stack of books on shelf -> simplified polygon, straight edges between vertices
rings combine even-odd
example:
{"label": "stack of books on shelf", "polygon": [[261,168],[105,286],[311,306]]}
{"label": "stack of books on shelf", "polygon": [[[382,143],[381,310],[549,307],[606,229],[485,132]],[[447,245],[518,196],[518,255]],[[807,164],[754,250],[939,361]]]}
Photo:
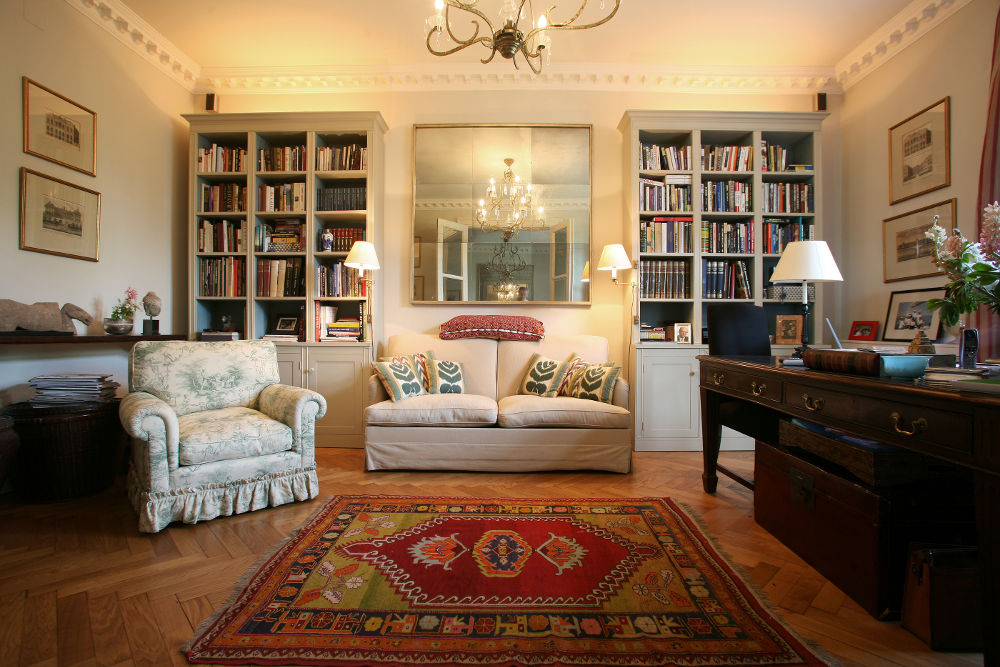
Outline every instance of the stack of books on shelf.
{"label": "stack of books on shelf", "polygon": [[640,323],[639,336],[639,341],[673,341],[673,328],[672,323],[667,323],[662,326],[654,326],[644,322]]}
{"label": "stack of books on shelf", "polygon": [[802,218],[770,218],[766,217],[762,219],[763,229],[763,252],[769,254],[778,254],[782,252],[787,244],[792,241],[813,240],[813,225]]}
{"label": "stack of books on shelf", "polygon": [[202,173],[223,172],[241,172],[246,170],[246,149],[241,147],[220,146],[214,143],[209,147],[199,147],[197,153],[197,170]]}
{"label": "stack of books on shelf", "polygon": [[753,253],[753,220],[739,221],[712,221],[702,220],[702,252],[717,253],[735,253],[746,254]]}
{"label": "stack of books on shelf", "polygon": [[263,171],[305,171],[306,146],[280,146],[260,149],[258,153],[258,170]]}
{"label": "stack of books on shelf", "polygon": [[684,253],[693,252],[691,239],[693,220],[692,216],[656,216],[649,220],[640,220],[640,229],[639,248],[640,252],[665,253]]}
{"label": "stack of books on shelf", "polygon": [[202,184],[200,190],[200,212],[241,212],[246,210],[246,198],[247,190],[246,186],[233,183],[221,183],[217,184]]}
{"label": "stack of books on shelf", "polygon": [[702,149],[702,169],[706,171],[752,171],[752,152],[750,146],[720,146],[704,145]]}
{"label": "stack of books on shelf", "polygon": [[362,170],[367,169],[367,147],[357,144],[339,146],[321,146],[316,148],[316,170],[321,171]]}
{"label": "stack of books on shelf", "polygon": [[258,210],[264,212],[305,211],[305,182],[294,182],[272,185],[268,184],[260,185],[258,189]]}
{"label": "stack of books on shelf", "polygon": [[692,170],[691,153],[691,146],[660,145],[653,143],[642,143],[640,153],[640,169],[653,170]]}
{"label": "stack of books on shelf", "polygon": [[228,331],[207,329],[199,332],[199,340],[204,342],[217,341],[233,341],[240,340],[240,335],[238,331],[230,330]]}
{"label": "stack of books on shelf", "polygon": [[219,221],[202,220],[199,225],[198,232],[198,252],[244,252],[244,228],[241,221],[217,220]]}
{"label": "stack of books on shelf", "polygon": [[752,293],[749,281],[749,271],[746,260],[703,260],[703,299],[750,299]]}
{"label": "stack of books on shelf", "polygon": [[106,402],[114,398],[119,383],[109,380],[111,374],[55,374],[36,376],[29,381],[29,386],[35,390],[35,394],[29,400],[30,405],[41,406],[56,405],[90,401]]}
{"label": "stack of books on shelf", "polygon": [[303,225],[301,220],[279,220],[267,224],[259,225],[257,229],[257,240],[255,245],[262,252],[300,252],[304,249],[302,235]]}
{"label": "stack of books on shelf", "polygon": [[322,187],[317,190],[317,210],[326,211],[361,210],[366,209],[367,185],[338,185],[336,186]]}
{"label": "stack of books on shelf", "polygon": [[262,336],[261,338],[264,340],[278,341],[293,342],[298,342],[300,337],[296,334],[284,334],[270,333]]}
{"label": "stack of books on shelf", "polygon": [[320,339],[322,341],[359,341],[363,339],[363,330],[361,318],[347,317],[343,317],[332,322],[327,323],[324,334]]}
{"label": "stack of books on shelf", "polygon": [[277,259],[258,258],[256,268],[256,297],[285,297],[304,296],[304,259],[292,257]]}
{"label": "stack of books on shelf", "polygon": [[639,264],[639,299],[682,299],[689,298],[689,286],[687,262],[683,260],[641,260]]}

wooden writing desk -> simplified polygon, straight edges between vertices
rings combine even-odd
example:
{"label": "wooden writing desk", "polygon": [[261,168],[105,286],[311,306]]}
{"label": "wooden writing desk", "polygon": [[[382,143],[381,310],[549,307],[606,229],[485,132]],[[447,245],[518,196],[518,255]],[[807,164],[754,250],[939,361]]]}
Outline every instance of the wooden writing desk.
{"label": "wooden writing desk", "polygon": [[725,357],[700,355],[699,359],[703,454],[703,484],[705,492],[714,493],[717,485],[717,464],[720,442],[719,405],[724,401],[737,399],[772,408],[776,416],[793,416],[956,464],[972,471],[974,477],[979,560],[982,567],[984,590],[984,653],[986,665],[1000,665],[1000,485],[1000,397],[926,388],[900,381],[783,366],[768,357]]}

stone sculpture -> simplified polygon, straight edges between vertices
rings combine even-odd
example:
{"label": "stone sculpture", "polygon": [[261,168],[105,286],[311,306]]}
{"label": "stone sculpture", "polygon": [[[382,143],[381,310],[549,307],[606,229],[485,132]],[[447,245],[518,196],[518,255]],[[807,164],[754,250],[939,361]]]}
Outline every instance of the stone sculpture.
{"label": "stone sculpture", "polygon": [[162,304],[161,298],[154,292],[150,291],[142,298],[142,306],[145,313],[151,318],[155,317],[161,312]]}
{"label": "stone sculpture", "polygon": [[76,332],[75,326],[71,320],[78,320],[88,326],[93,321],[91,315],[76,305],[67,302],[60,308],[57,302],[37,302],[33,304],[27,304],[7,299],[0,299],[0,332],[12,332],[19,328],[31,331]]}

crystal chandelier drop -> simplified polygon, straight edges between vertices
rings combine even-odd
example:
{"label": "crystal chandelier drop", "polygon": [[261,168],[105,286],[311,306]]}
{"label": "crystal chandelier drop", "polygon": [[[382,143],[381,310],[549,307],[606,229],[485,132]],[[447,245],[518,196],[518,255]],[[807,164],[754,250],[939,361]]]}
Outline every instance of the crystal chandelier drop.
{"label": "crystal chandelier drop", "polygon": [[543,206],[533,207],[533,186],[529,183],[522,183],[520,177],[515,174],[512,167],[514,158],[507,158],[503,161],[506,166],[501,184],[497,184],[492,177],[486,189],[485,199],[480,199],[475,215],[477,221],[484,232],[500,232],[506,240],[517,237],[521,230],[531,231],[545,229],[544,210]]}
{"label": "crystal chandelier drop", "polygon": [[[613,5],[603,18],[586,23],[577,23],[588,4],[588,0],[578,0],[579,8],[566,20],[554,21],[551,17],[556,5],[552,5],[547,12],[535,16],[531,0],[504,0],[496,18],[497,27],[479,7],[479,0],[434,0],[435,13],[425,20],[427,49],[436,56],[447,56],[479,42],[491,52],[480,62],[489,63],[499,51],[502,57],[512,60],[517,69],[516,55],[520,52],[535,74],[541,73],[543,57],[547,65],[551,49],[550,30],[581,30],[599,26],[611,19],[619,9],[622,0],[613,0]],[[452,10],[469,20],[471,33],[468,37],[458,37],[453,24]],[[605,13],[605,0],[600,0],[600,12]],[[452,41],[445,42],[444,34]],[[467,33],[460,28],[459,32]]]}

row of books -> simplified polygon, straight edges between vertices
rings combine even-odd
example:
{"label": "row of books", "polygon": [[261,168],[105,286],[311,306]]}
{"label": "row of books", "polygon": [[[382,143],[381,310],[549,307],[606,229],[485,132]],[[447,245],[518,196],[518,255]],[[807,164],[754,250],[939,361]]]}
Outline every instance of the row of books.
{"label": "row of books", "polygon": [[638,286],[640,299],[681,299],[690,298],[690,282],[688,276],[688,263],[683,260],[641,260],[639,264],[639,282]]}
{"label": "row of books", "polygon": [[702,169],[708,171],[750,171],[753,167],[751,146],[727,145],[715,146],[711,145],[702,146]]}
{"label": "row of books", "polygon": [[322,237],[326,237],[328,232],[332,237],[330,241],[330,248],[326,248],[326,239],[321,237],[321,242],[320,247],[325,251],[349,251],[355,241],[361,241],[365,239],[365,232],[364,228],[356,227],[348,227],[344,228],[330,228],[324,229]]}
{"label": "row of books", "polygon": [[321,264],[317,270],[317,296],[321,298],[326,297],[365,297],[367,293],[365,283],[359,280],[357,269],[344,266],[343,261],[336,261],[329,264]]}
{"label": "row of books", "polygon": [[706,181],[701,184],[701,194],[702,210],[708,212],[728,212],[747,213],[752,212],[751,184],[740,181],[725,180],[723,181]]}
{"label": "row of books", "polygon": [[319,188],[317,192],[317,209],[323,211],[362,210],[367,209],[367,185],[338,185]]}
{"label": "row of books", "polygon": [[199,296],[227,297],[245,297],[246,265],[246,258],[229,256],[227,257],[207,257],[199,259]]}
{"label": "row of books", "polygon": [[303,252],[303,225],[301,220],[295,219],[277,219],[270,222],[258,225],[255,231],[255,247],[258,252]]}
{"label": "row of books", "polygon": [[663,181],[644,177],[639,179],[640,195],[639,202],[641,211],[662,211],[666,210],[679,211],[692,211],[691,174],[669,174]]}
{"label": "row of books", "polygon": [[263,148],[258,151],[258,170],[263,171],[306,171],[306,148],[303,144],[299,146],[282,146]]}
{"label": "row of books", "polygon": [[810,213],[814,211],[814,188],[812,184],[806,183],[763,183],[763,211],[767,213]]}
{"label": "row of books", "polygon": [[763,241],[763,252],[769,254],[777,254],[783,251],[786,245],[791,241],[812,240],[814,229],[811,220],[807,222],[800,217],[791,219],[781,218],[763,218],[762,223]]}
{"label": "row of books", "polygon": [[640,221],[639,238],[639,250],[642,254],[646,252],[661,253],[685,253],[693,251],[692,240],[693,217],[689,216],[657,216],[649,220],[644,219]]}
{"label": "row of books", "polygon": [[813,164],[794,163],[788,162],[793,154],[785,147],[777,144],[771,143],[766,140],[762,140],[761,145],[762,171],[775,172],[779,172],[790,171],[794,172],[805,171],[813,171]]}
{"label": "row of books", "polygon": [[270,212],[277,211],[305,211],[305,182],[294,182],[273,185],[269,184],[260,185],[258,189],[258,195],[257,210]]}
{"label": "row of books", "polygon": [[316,169],[320,171],[363,170],[367,168],[367,147],[359,144],[351,144],[339,146],[321,146],[316,148]]}
{"label": "row of books", "polygon": [[244,225],[242,220],[233,221],[227,220],[201,220],[199,224],[197,242],[198,252],[236,252],[241,253],[245,251]]}
{"label": "row of books", "polygon": [[753,220],[734,221],[714,221],[703,220],[701,232],[701,252],[718,253],[752,253],[754,249],[753,237],[754,233],[754,225]]}
{"label": "row of books", "polygon": [[305,295],[304,281],[305,269],[303,258],[288,258],[274,259],[258,258],[256,264],[256,297],[292,297]]}
{"label": "row of books", "polygon": [[745,260],[703,260],[702,270],[703,298],[708,299],[750,299],[752,293],[749,277],[749,269]]}
{"label": "row of books", "polygon": [[640,169],[657,170],[692,170],[692,155],[691,146],[662,145],[651,143],[643,143],[640,147]]}
{"label": "row of books", "polygon": [[246,149],[241,147],[220,146],[214,143],[207,147],[199,147],[197,151],[197,170],[202,173],[223,172],[242,172],[246,170]]}
{"label": "row of books", "polygon": [[200,212],[242,212],[247,210],[247,186],[234,183],[218,183],[216,184],[202,184],[200,191]]}

